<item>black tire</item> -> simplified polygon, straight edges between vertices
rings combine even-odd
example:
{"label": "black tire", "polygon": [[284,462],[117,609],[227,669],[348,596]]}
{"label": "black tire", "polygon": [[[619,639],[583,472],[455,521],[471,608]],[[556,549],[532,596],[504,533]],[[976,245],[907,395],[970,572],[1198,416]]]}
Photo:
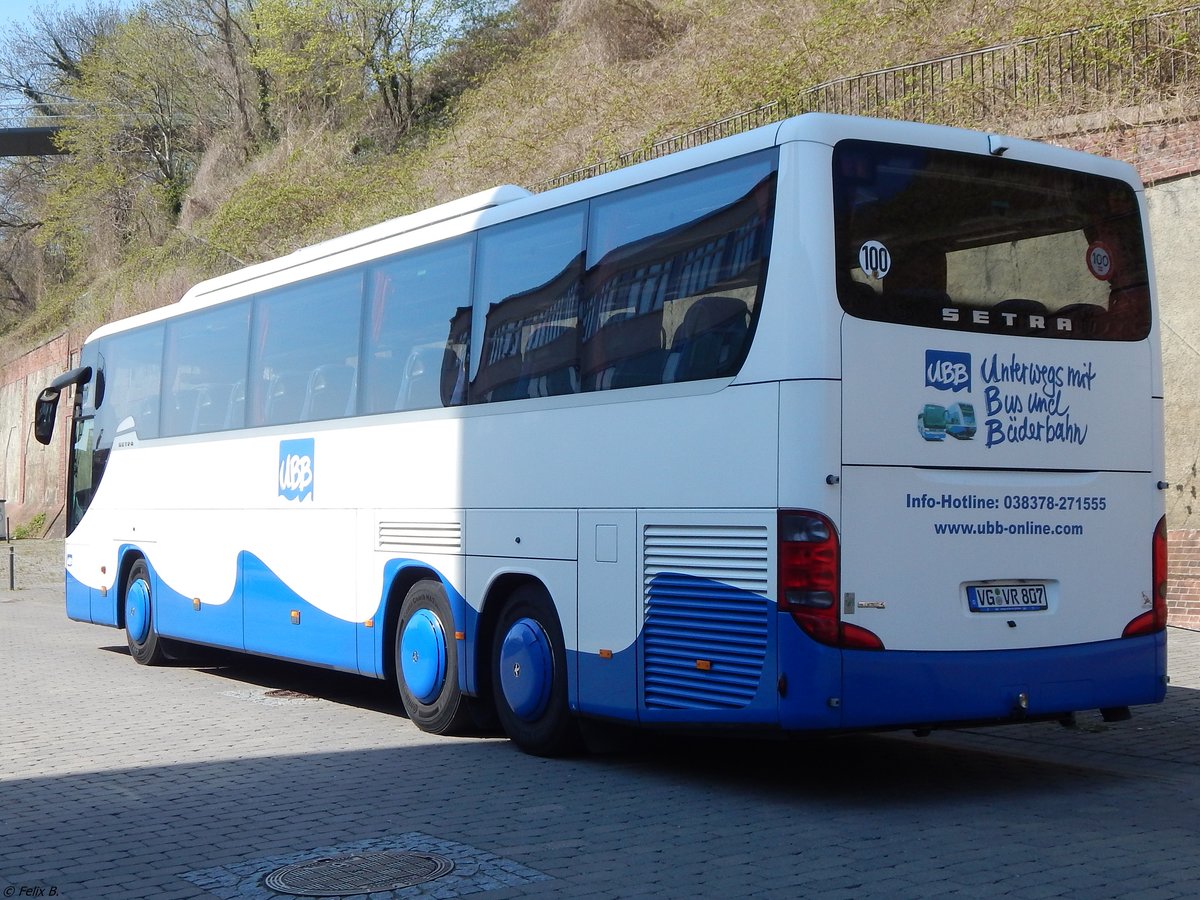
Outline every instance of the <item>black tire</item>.
{"label": "black tire", "polygon": [[[516,590],[501,611],[493,638],[491,658],[491,678],[497,716],[506,734],[522,750],[533,755],[551,757],[566,755],[580,750],[580,735],[578,724],[569,709],[566,657],[561,627],[551,598],[541,585],[529,584]],[[505,641],[514,630],[522,628],[534,636],[535,641],[545,640],[552,665],[539,675],[548,682],[542,702],[535,703],[523,715],[514,709],[505,689]]]}
{"label": "black tire", "polygon": [[[396,682],[407,715],[423,731],[436,734],[462,734],[471,732],[473,721],[458,681],[458,643],[455,637],[454,619],[444,586],[437,580],[422,580],[411,587],[403,602],[393,644]],[[431,637],[440,630],[440,646],[443,653],[442,678],[430,678],[432,695],[423,692],[421,697],[406,681],[402,653],[406,630],[417,616],[413,628],[425,628],[426,637]]]}
{"label": "black tire", "polygon": [[138,559],[131,568],[123,596],[125,628],[129,650],[132,657],[140,665],[157,666],[167,662],[165,643],[158,635],[155,620],[151,584],[148,567],[143,559]]}

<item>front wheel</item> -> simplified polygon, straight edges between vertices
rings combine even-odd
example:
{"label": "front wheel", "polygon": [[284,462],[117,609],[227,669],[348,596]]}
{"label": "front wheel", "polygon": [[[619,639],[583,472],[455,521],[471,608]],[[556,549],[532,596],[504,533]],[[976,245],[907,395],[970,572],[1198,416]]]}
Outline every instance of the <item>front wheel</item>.
{"label": "front wheel", "polygon": [[134,563],[127,580],[124,596],[124,616],[128,647],[132,657],[140,665],[159,666],[167,660],[163,642],[158,635],[154,619],[151,585],[148,567],[144,560],[140,559]]}
{"label": "front wheel", "polygon": [[404,707],[410,719],[423,731],[438,734],[460,734],[470,730],[472,720],[458,681],[458,650],[452,611],[443,584],[434,580],[422,580],[410,589],[403,602],[395,640],[395,666],[397,683]]}
{"label": "front wheel", "polygon": [[541,585],[526,585],[515,592],[501,613],[494,637],[492,651],[492,683],[497,714],[506,733],[523,751],[540,756],[558,756],[577,750],[579,742],[579,731],[568,705],[565,649],[558,617],[548,594]]}

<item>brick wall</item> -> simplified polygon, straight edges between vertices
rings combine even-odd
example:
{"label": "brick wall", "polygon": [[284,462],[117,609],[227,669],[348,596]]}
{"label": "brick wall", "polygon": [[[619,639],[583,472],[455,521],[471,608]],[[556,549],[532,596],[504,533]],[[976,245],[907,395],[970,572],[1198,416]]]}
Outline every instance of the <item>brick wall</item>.
{"label": "brick wall", "polygon": [[1130,125],[1112,118],[1099,127],[1087,128],[1077,131],[1048,135],[1041,138],[1051,143],[1128,162],[1137,168],[1144,183],[1151,184],[1194,173],[1200,170],[1200,118],[1182,118]]}
{"label": "brick wall", "polygon": [[39,514],[43,514],[48,525],[53,523],[52,533],[62,534],[61,514],[65,500],[65,479],[68,443],[66,418],[69,413],[69,403],[60,402],[57,433],[49,448],[37,443],[33,435],[34,408],[37,396],[53,378],[70,368],[73,351],[68,336],[62,335],[37,348],[0,366],[0,499],[6,500],[6,515],[14,528],[28,523]]}
{"label": "brick wall", "polygon": [[1181,530],[1169,531],[1168,562],[1168,621],[1170,625],[1200,630],[1200,530]]}

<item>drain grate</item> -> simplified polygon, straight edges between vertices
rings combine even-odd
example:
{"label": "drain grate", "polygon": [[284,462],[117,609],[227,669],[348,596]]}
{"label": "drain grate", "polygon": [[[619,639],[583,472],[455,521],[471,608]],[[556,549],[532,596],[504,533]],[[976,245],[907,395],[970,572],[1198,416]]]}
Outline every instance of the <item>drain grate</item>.
{"label": "drain grate", "polygon": [[340,897],[375,892],[391,891],[432,881],[453,871],[454,862],[437,854],[395,850],[353,853],[295,863],[281,867],[266,876],[265,885],[275,891],[299,896],[322,897]]}

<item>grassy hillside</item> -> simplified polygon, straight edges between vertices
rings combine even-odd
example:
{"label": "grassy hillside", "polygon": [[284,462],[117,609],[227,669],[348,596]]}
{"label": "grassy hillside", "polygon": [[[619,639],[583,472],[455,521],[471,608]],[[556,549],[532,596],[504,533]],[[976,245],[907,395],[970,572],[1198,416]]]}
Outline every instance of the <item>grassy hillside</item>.
{"label": "grassy hillside", "polygon": [[399,147],[383,147],[357,120],[291,124],[248,156],[217,135],[209,143],[186,190],[178,217],[166,227],[149,228],[104,260],[81,265],[64,281],[45,288],[34,313],[8,333],[6,350],[66,327],[83,332],[103,321],[176,300],[190,283],[324,238],[501,183],[534,184],[566,171],[768,101],[790,98],[824,80],[1100,22],[1118,21],[1178,5],[1144,0],[1036,0],[999,4],[982,0],[806,0],[541,0],[522,9],[541,21],[490,49],[485,43],[469,48],[476,62],[466,90],[451,94],[441,117],[409,133]]}

